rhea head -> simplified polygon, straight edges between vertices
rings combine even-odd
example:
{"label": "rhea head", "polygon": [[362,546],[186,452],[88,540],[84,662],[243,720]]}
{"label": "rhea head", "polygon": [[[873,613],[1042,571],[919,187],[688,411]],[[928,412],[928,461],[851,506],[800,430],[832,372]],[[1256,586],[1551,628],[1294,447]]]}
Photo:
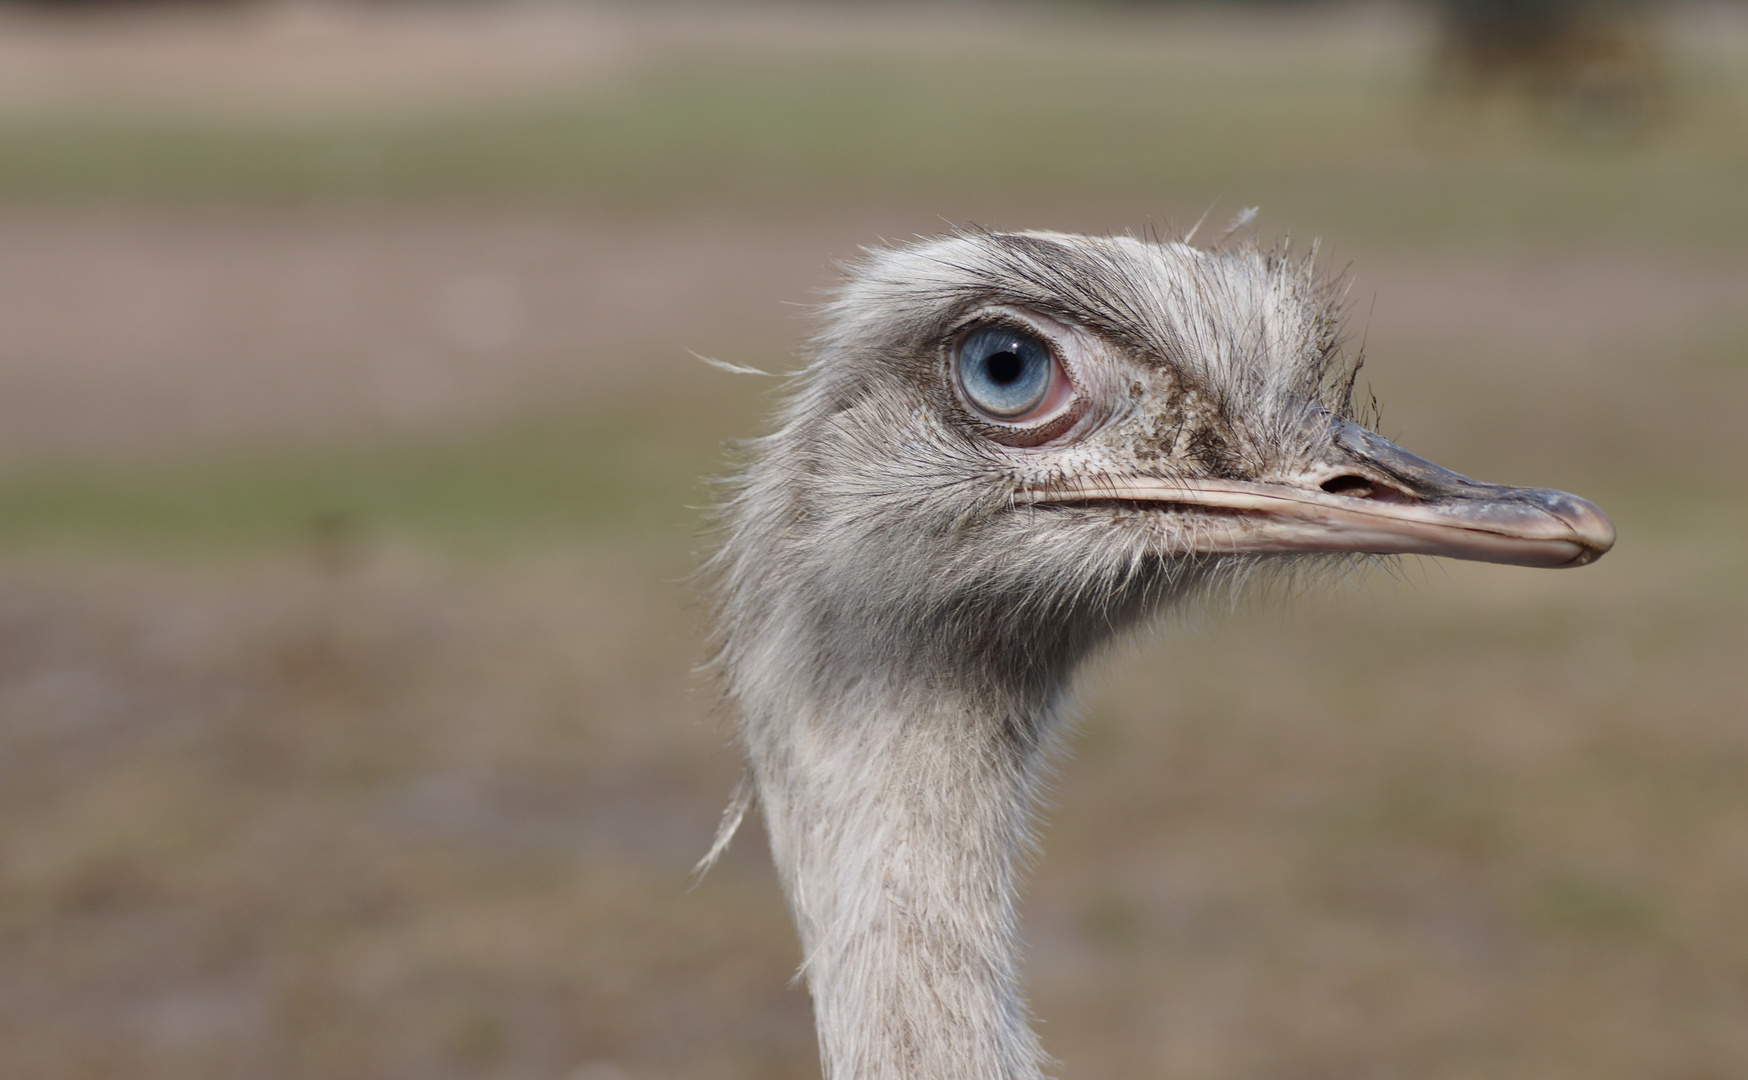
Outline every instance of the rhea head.
{"label": "rhea head", "polygon": [[1542,567],[1582,566],[1610,548],[1614,529],[1592,504],[1561,492],[1480,484],[1411,455],[1365,428],[1353,405],[1356,359],[1344,349],[1337,296],[1311,260],[1244,247],[1213,251],[1124,237],[967,233],[871,253],[850,269],[771,433],[753,444],[725,514],[719,557],[719,666],[802,941],[829,1080],[1034,1080],[1042,1058],[1018,991],[1015,865],[1026,838],[1040,758],[1076,666],[1105,640],[1211,586],[1240,582],[1258,572],[1396,554],[1438,555]]}
{"label": "rhea head", "polygon": [[1267,569],[1369,555],[1422,554],[1542,567],[1582,566],[1611,547],[1613,526],[1592,504],[1562,492],[1477,483],[1406,452],[1360,425],[1353,397],[1358,358],[1345,348],[1338,291],[1309,258],[1242,247],[1217,252],[1126,237],[969,233],[868,254],[825,310],[826,327],[774,434],[759,442],[730,515],[731,594],[780,574],[789,618],[800,616],[819,654],[809,666],[823,675],[878,672],[1042,689],[1058,684],[1090,646],[1193,591]]}

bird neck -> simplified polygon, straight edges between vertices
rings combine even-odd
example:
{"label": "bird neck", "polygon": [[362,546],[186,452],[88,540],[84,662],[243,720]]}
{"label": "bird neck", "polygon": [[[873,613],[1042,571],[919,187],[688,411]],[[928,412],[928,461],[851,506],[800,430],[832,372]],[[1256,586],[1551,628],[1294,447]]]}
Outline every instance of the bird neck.
{"label": "bird neck", "polygon": [[799,926],[827,1080],[1036,1080],[1042,1056],[1018,987],[1017,864],[1025,848],[1040,755],[1035,734],[1047,720],[1046,711],[1016,716],[931,688],[928,693],[893,692],[883,699],[829,708],[792,702],[781,714],[749,715],[746,732],[775,857]]}

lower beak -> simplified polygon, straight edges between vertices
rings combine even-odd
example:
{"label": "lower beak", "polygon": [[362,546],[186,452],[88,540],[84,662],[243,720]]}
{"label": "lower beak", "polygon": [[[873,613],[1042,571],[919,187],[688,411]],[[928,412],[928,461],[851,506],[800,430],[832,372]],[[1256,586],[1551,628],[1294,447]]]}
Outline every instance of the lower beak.
{"label": "lower beak", "polygon": [[1107,476],[1061,488],[1025,493],[1022,500],[1034,503],[1142,503],[1198,511],[1192,552],[1332,552],[1429,555],[1537,567],[1568,567],[1589,564],[1613,547],[1615,526],[1594,504],[1565,492],[1480,483],[1441,468],[1354,424],[1341,422],[1329,452],[1319,466],[1285,482],[1255,482],[1206,478],[1177,480],[1143,475]]}

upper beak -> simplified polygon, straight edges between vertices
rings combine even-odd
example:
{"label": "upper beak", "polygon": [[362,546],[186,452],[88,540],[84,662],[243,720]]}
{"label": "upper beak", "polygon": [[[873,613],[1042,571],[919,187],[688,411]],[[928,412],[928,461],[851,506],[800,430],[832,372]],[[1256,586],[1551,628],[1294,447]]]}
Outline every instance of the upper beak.
{"label": "upper beak", "polygon": [[1206,478],[1178,480],[1140,475],[1107,476],[1023,497],[1030,502],[1115,501],[1153,503],[1214,511],[1194,531],[1195,552],[1338,552],[1433,555],[1536,567],[1571,567],[1591,563],[1612,547],[1616,536],[1612,522],[1592,503],[1562,491],[1501,486],[1477,482],[1435,465],[1354,424],[1340,421],[1329,451],[1319,466],[1284,481],[1271,483]]}

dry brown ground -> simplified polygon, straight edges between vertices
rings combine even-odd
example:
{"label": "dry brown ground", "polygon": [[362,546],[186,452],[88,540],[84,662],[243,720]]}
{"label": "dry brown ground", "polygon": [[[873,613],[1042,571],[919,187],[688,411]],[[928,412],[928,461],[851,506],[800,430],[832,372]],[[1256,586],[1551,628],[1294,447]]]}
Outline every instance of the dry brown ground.
{"label": "dry brown ground", "polygon": [[9,328],[0,373],[0,455],[118,456],[365,436],[388,429],[429,429],[484,423],[555,399],[591,399],[706,370],[688,355],[687,348],[782,362],[801,328],[786,299],[808,301],[830,256],[873,234],[862,223],[843,221],[763,222],[704,218],[646,221],[505,213],[176,213],[67,211],[0,214],[0,320]]}
{"label": "dry brown ground", "polygon": [[[1748,1075],[1748,632],[1741,461],[1748,460],[1748,273],[1739,259],[1658,248],[1558,248],[1528,240],[1516,247],[1356,251],[1355,289],[1389,433],[1448,464],[1493,479],[1574,487],[1618,514],[1622,547],[1580,574],[1433,566],[1122,654],[1094,681],[1026,912],[1034,1000],[1064,1077],[1706,1079]],[[681,541],[623,536],[485,562],[439,557],[392,540],[337,568],[310,551],[236,557],[208,565],[39,553],[0,560],[0,1073],[9,1076],[745,1080],[817,1075],[805,995],[787,984],[796,950],[754,828],[697,892],[685,889],[737,767],[690,667],[700,651]],[[687,358],[685,349],[779,365],[803,329],[794,308],[857,243],[939,227],[926,210],[863,208],[846,215],[610,219],[579,213],[6,210],[0,217],[0,462],[74,456],[107,462],[481,426],[559,401],[607,411],[665,390],[695,409],[727,378]],[[111,105],[148,85],[185,104],[250,78],[246,107],[295,111],[431,103],[434,91],[540,93],[623,70],[602,42],[537,42],[529,21],[481,29],[467,10],[370,15],[428,20],[423,49],[372,68],[371,27],[258,8],[225,25],[143,21],[111,31],[10,13],[0,54],[0,108],[51,109],[90,93]],[[997,223],[1108,230],[1137,224],[1096,210],[1016,206]]]}
{"label": "dry brown ground", "polygon": [[[0,1043],[8,1076],[561,1076],[580,1062],[605,1053],[701,1075],[744,1075],[763,1025],[786,1061],[807,1041],[804,1005],[787,989],[781,908],[764,877],[738,867],[705,895],[687,895],[685,870],[735,768],[689,691],[677,596],[622,573],[639,560],[600,553],[487,575],[388,556],[345,578],[283,563],[216,575],[133,566],[9,567],[0,613],[5,638],[3,792],[5,868]],[[736,1051],[712,1067],[716,1048]]]}
{"label": "dry brown ground", "polygon": [[[0,460],[62,455],[108,458],[365,437],[387,430],[441,430],[479,424],[557,401],[597,402],[649,386],[716,379],[687,350],[781,370],[808,329],[803,308],[831,281],[831,265],[866,244],[945,227],[927,212],[900,210],[758,218],[681,214],[652,220],[528,212],[0,211]],[[1653,249],[1560,250],[1526,245],[1523,249],[1361,253],[1351,269],[1357,330],[1366,334],[1393,433],[1423,440],[1427,452],[1487,445],[1473,425],[1530,425],[1558,384],[1571,396],[1545,431],[1567,438],[1572,411],[1629,401],[1612,380],[1639,379],[1652,393],[1646,404],[1675,404],[1694,413],[1621,419],[1665,441],[1730,426],[1706,418],[1716,399],[1686,401],[1658,390],[1688,370],[1686,351],[1725,345],[1748,275],[1741,259]],[[1101,231],[1133,226],[1107,213],[1010,210],[1002,217],[1035,226]],[[1604,357],[1617,358],[1604,382],[1591,378]],[[1451,410],[1444,394],[1476,407]],[[1406,372],[1417,382],[1396,394]]]}
{"label": "dry brown ground", "polygon": [[[1429,567],[1358,591],[1124,656],[1097,685],[1027,910],[1032,986],[1067,1076],[1726,1077],[1747,1070],[1748,826],[1742,488],[1729,463],[1748,456],[1741,269],[1672,252],[1523,250],[1367,257],[1355,270],[1389,429],[1477,474],[1579,487],[1619,513],[1622,549],[1581,574]],[[390,546],[340,570],[294,553],[207,566],[15,556],[0,571],[0,1058],[7,1074],[107,1077],[437,1077],[748,1078],[814,1074],[806,998],[787,984],[795,949],[756,834],[695,893],[685,881],[736,768],[688,666],[699,653],[679,543],[596,543],[477,565]],[[683,354],[692,345],[755,363],[783,354],[799,326],[777,297],[805,297],[827,257],[882,229],[861,221],[611,223],[553,216],[63,214],[0,217],[0,277],[11,341],[0,375],[10,456],[183,454],[242,444],[366,437],[386,423],[444,431],[570,395],[604,408],[663,386],[695,408],[723,378]]]}
{"label": "dry brown ground", "polygon": [[[649,4],[515,0],[490,4],[381,4],[343,0],[265,0],[222,7],[171,4],[90,11],[27,6],[0,11],[0,116],[30,116],[85,109],[107,113],[308,120],[402,115],[608,90],[648,65],[735,54],[780,56],[827,49],[838,55],[998,48],[1120,56],[1141,54],[1196,64],[1275,61],[1311,47],[1367,59],[1423,29],[1424,20],[1398,5],[1363,3],[1307,14],[1274,12],[1254,19],[1188,9],[1099,13],[988,1],[942,5],[898,2],[824,5],[802,2],[669,2]],[[1684,21],[1690,38],[1715,37],[1719,25],[1740,32],[1726,9]]]}
{"label": "dry brown ground", "polygon": [[[802,1077],[816,1069],[805,997],[786,983],[797,953],[755,830],[695,893],[685,878],[737,768],[687,668],[698,647],[679,584],[683,553],[598,547],[494,566],[448,564],[388,550],[339,575],[294,558],[212,570],[16,561],[0,574],[0,1057],[8,1074],[83,1077],[566,1077]],[[1652,545],[1630,541],[1590,574],[1539,575],[1481,566],[1339,595],[1290,617],[1263,616],[1127,654],[1096,680],[1026,912],[1035,1000],[1066,1076],[1730,1077],[1748,1067],[1748,787],[1745,585],[1735,548],[1712,536]]]}
{"label": "dry brown ground", "polygon": [[242,118],[352,116],[595,89],[609,83],[648,50],[632,12],[585,4],[455,5],[380,5],[284,0],[222,7],[156,5],[121,11],[15,7],[0,13],[0,114],[22,115],[75,108],[184,113]]}

